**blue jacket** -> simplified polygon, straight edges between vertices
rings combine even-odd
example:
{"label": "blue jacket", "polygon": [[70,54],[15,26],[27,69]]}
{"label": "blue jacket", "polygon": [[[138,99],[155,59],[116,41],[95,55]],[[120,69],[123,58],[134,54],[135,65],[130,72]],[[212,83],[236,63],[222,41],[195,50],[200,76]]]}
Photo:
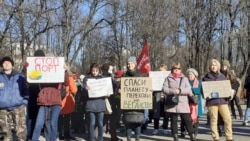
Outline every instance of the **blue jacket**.
{"label": "blue jacket", "polygon": [[10,75],[11,75],[9,80],[8,76],[3,72],[0,72],[0,109],[3,109],[12,110],[22,105],[27,105],[28,101],[28,90],[25,77],[21,74],[13,70]]}

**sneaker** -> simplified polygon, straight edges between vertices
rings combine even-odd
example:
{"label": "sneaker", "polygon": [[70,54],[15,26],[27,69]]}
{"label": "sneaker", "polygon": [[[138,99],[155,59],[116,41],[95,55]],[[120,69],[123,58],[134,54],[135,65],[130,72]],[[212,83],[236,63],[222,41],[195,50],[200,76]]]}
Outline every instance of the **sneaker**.
{"label": "sneaker", "polygon": [[155,129],[152,134],[155,135],[157,135],[159,131],[157,130],[159,129]]}
{"label": "sneaker", "polygon": [[163,131],[163,134],[168,135],[170,134],[165,128]]}
{"label": "sneaker", "polygon": [[241,124],[244,126],[248,126],[248,121],[245,121]]}

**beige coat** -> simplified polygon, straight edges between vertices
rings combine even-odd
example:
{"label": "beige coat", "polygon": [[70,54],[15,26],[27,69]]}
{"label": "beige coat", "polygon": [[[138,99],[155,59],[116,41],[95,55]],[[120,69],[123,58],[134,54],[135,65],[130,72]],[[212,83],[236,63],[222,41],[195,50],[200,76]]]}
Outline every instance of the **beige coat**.
{"label": "beige coat", "polygon": [[[163,86],[163,92],[166,96],[176,94],[175,91],[176,89],[180,88],[181,92],[180,96],[179,97],[179,101],[178,105],[177,105],[173,107],[166,107],[165,105],[165,110],[166,112],[175,113],[190,113],[189,103],[188,101],[188,97],[187,97],[191,92],[192,91],[191,88],[188,78],[181,74],[180,78],[174,78],[171,73],[165,80]],[[181,80],[181,85],[180,83]]]}

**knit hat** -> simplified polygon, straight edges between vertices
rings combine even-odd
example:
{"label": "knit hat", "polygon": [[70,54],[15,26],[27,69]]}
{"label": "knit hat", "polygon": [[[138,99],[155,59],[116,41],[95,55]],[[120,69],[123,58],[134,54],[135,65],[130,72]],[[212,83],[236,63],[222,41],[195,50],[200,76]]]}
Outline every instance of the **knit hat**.
{"label": "knit hat", "polygon": [[45,55],[45,54],[42,50],[38,49],[40,50],[36,50],[34,53],[34,56],[39,57],[44,57]]}
{"label": "knit hat", "polygon": [[123,73],[123,71],[122,70],[118,70],[115,72],[115,76],[118,77],[122,77]]}
{"label": "knit hat", "polygon": [[228,60],[223,60],[222,65],[225,66],[230,67],[230,64]]}
{"label": "knit hat", "polygon": [[198,77],[198,73],[194,68],[190,68],[186,71],[187,75],[190,71],[191,72],[197,77]]}
{"label": "knit hat", "polygon": [[135,64],[137,64],[136,61],[136,57],[134,56],[130,56],[132,57],[129,57],[127,62],[131,62]]}
{"label": "knit hat", "polygon": [[11,62],[12,66],[14,66],[14,61],[8,56],[6,56],[2,58],[0,62],[1,67],[2,67],[4,62],[7,61]]}

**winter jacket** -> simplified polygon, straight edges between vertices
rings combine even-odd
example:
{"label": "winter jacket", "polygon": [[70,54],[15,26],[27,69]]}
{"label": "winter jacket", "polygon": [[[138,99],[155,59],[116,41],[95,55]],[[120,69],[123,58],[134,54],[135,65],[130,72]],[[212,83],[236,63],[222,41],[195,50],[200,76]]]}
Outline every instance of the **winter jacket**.
{"label": "winter jacket", "polygon": [[[105,97],[92,98],[88,97],[86,103],[86,112],[104,112],[105,110]],[[95,76],[95,77],[91,75],[88,75],[84,78],[83,83],[83,87],[86,91],[85,87],[87,86],[87,81],[90,79],[100,79],[104,77],[101,75]],[[88,91],[87,93],[84,93],[88,95]]]}
{"label": "winter jacket", "polygon": [[166,108],[166,112],[173,113],[190,113],[189,103],[188,98],[188,96],[191,92],[191,87],[188,78],[186,77],[182,74],[181,75],[179,78],[174,78],[172,74],[169,74],[168,78],[167,76],[163,84],[163,92],[166,96],[170,95],[174,95],[176,90],[177,89],[179,88],[181,92],[179,95],[179,101],[178,105],[171,107],[164,107]]}
{"label": "winter jacket", "polygon": [[[144,121],[144,110],[139,110],[132,109],[128,110],[123,110],[123,121],[126,123],[143,123]],[[141,73],[136,70],[134,71],[127,71],[124,76],[125,77],[144,77],[144,74]]]}
{"label": "winter jacket", "polygon": [[66,86],[65,87],[65,88],[67,92],[66,96],[63,98],[62,103],[62,108],[60,114],[68,114],[74,112],[75,106],[75,101],[74,96],[77,91],[77,87],[75,82],[72,76],[70,76],[68,77],[69,81],[68,80],[69,84]]}
{"label": "winter jacket", "polygon": [[[206,102],[206,106],[213,106],[217,105],[228,104],[228,99],[226,98],[216,98],[214,99],[207,99]],[[218,76],[216,77],[209,72],[210,73],[208,73],[204,76],[203,81],[218,81],[227,80],[227,79],[222,73],[218,73]]]}
{"label": "winter jacket", "polygon": [[44,84],[39,84],[40,90],[40,91],[37,98],[37,105],[50,106],[57,105],[61,105],[61,96],[60,92],[58,88],[59,88],[59,84],[57,83],[42,83]]}
{"label": "winter jacket", "polygon": [[29,96],[25,78],[24,76],[14,70],[13,69],[11,73],[10,80],[4,72],[0,72],[0,109],[3,109],[12,110],[22,105],[27,105],[28,101],[28,96]]}

